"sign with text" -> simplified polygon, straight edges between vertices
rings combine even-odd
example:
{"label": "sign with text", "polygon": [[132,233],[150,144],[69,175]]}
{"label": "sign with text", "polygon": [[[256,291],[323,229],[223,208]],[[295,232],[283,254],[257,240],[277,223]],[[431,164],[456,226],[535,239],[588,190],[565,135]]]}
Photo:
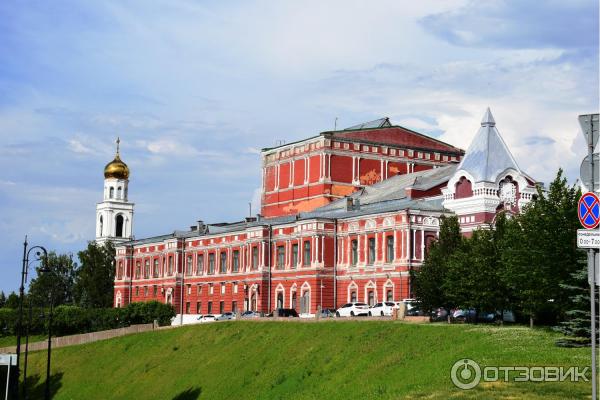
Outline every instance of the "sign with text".
{"label": "sign with text", "polygon": [[577,244],[579,248],[600,249],[600,231],[596,230],[585,230],[581,229],[577,231]]}

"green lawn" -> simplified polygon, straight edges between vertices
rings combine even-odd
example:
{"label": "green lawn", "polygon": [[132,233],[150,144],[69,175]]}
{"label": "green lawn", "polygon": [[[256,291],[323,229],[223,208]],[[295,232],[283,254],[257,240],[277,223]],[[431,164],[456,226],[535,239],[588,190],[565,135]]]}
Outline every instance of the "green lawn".
{"label": "green lawn", "polygon": [[[455,388],[450,381],[450,369],[456,360],[467,357],[485,365],[520,366],[584,366],[589,364],[589,349],[568,349],[555,347],[554,342],[558,335],[543,329],[435,324],[410,324],[388,321],[332,321],[317,323],[241,321],[207,324],[133,335],[85,345],[56,349],[53,353],[52,372],[54,399],[245,399],[446,399],[450,398],[485,399],[580,399],[590,397],[591,383],[506,383],[480,384],[476,389],[465,391]],[[30,357],[31,386],[36,394],[42,392],[46,352],[37,352]]]}

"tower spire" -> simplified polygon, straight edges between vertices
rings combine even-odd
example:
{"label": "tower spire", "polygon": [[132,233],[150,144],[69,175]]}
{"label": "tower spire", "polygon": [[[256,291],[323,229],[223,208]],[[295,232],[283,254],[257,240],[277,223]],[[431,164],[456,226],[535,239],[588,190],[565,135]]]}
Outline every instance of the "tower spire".
{"label": "tower spire", "polygon": [[116,155],[118,158],[120,154],[119,153],[120,139],[121,138],[117,137],[116,144]]}

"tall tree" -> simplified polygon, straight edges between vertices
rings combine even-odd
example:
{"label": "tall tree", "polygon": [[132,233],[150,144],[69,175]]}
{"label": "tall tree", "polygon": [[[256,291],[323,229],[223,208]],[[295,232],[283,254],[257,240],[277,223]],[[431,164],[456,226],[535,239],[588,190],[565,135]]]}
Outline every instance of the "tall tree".
{"label": "tall tree", "polygon": [[449,257],[447,264],[447,272],[444,289],[451,302],[460,308],[475,309],[479,311],[490,311],[503,310],[508,307],[508,298],[506,294],[507,290],[500,278],[502,271],[498,256],[500,239],[504,231],[504,218],[502,214],[498,217],[499,230],[479,230],[474,232],[471,238],[465,239],[463,245]]}
{"label": "tall tree", "polygon": [[115,272],[114,264],[115,248],[111,242],[107,242],[103,245],[99,245],[92,241],[88,243],[87,249],[78,253],[78,255],[81,265],[78,271],[75,290],[76,299],[78,304],[84,307],[96,308],[107,307],[112,307],[113,303],[113,291]]}
{"label": "tall tree", "polygon": [[6,302],[6,297],[3,291],[0,291],[0,308],[4,307],[4,306]]}
{"label": "tall tree", "polygon": [[[50,252],[37,269],[38,275],[31,283],[29,287],[29,296],[34,305],[46,305],[51,298],[54,305],[74,304],[73,292],[77,266],[73,261],[71,256],[66,254],[57,255],[55,252]],[[50,272],[40,272],[44,269],[48,269]]]}
{"label": "tall tree", "polygon": [[572,282],[574,273],[580,270],[584,262],[584,255],[576,246],[576,234],[578,226],[577,211],[577,203],[581,193],[577,188],[569,186],[560,169],[546,194],[538,187],[538,195],[515,220],[516,224],[512,224],[507,229],[505,246],[502,255],[502,261],[506,268],[505,280],[511,291],[516,294],[517,306],[530,317],[530,325],[543,314],[551,315],[560,320],[564,319],[564,313],[570,305],[570,294],[561,288],[561,283]]}
{"label": "tall tree", "polygon": [[448,258],[460,248],[463,242],[457,217],[441,217],[441,219],[439,239],[432,244],[426,256],[423,264],[419,270],[412,273],[412,279],[415,296],[421,303],[424,310],[429,311],[437,307],[451,308],[452,303],[444,291],[443,284],[446,279]]}
{"label": "tall tree", "polygon": [[9,308],[13,308],[14,309],[18,308],[19,304],[19,297],[14,291],[9,294],[3,307]]}

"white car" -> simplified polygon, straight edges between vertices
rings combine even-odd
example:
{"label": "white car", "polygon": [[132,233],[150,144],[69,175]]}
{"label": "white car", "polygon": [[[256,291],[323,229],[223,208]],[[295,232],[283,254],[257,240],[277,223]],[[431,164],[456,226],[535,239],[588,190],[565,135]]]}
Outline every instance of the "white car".
{"label": "white car", "polygon": [[207,315],[202,315],[198,317],[198,322],[203,323],[210,322],[214,322],[215,320],[215,316],[211,314],[205,314]]}
{"label": "white car", "polygon": [[358,302],[349,303],[345,304],[339,308],[336,312],[336,317],[362,316],[367,316],[369,312],[369,306],[365,303]]}
{"label": "white car", "polygon": [[370,308],[369,312],[369,316],[392,316],[394,308],[398,308],[394,302],[379,302],[381,303],[377,303],[372,307]]}

